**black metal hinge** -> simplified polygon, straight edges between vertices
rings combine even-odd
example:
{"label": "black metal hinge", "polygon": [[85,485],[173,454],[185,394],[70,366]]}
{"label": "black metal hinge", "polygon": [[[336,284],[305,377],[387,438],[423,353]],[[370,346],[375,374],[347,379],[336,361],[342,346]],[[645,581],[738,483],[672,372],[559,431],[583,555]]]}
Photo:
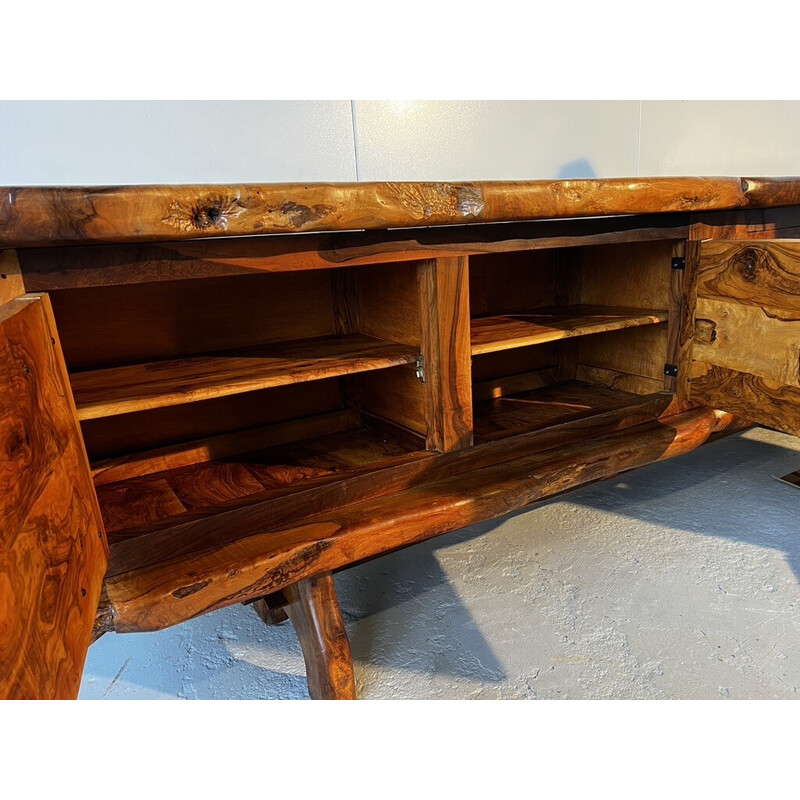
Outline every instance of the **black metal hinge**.
{"label": "black metal hinge", "polygon": [[665,363],[664,368],[664,375],[670,377],[678,377],[678,365],[674,364]]}
{"label": "black metal hinge", "polygon": [[671,268],[674,270],[685,270],[686,261],[684,257],[674,257],[671,261]]}

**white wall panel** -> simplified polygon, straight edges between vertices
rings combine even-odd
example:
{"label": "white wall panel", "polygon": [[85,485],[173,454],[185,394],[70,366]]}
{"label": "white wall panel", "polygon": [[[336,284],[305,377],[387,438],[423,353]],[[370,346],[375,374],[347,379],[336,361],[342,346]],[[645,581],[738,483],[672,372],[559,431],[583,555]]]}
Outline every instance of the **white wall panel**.
{"label": "white wall panel", "polygon": [[791,101],[644,101],[642,112],[640,175],[698,175],[775,176],[800,174],[800,103]]}
{"label": "white wall panel", "polygon": [[0,102],[0,185],[53,185],[163,183],[204,183],[356,180],[351,107],[350,101],[158,101],[128,102],[82,101]]}
{"label": "white wall panel", "polygon": [[639,101],[357,101],[356,107],[360,180],[450,180],[545,179],[636,175]]}

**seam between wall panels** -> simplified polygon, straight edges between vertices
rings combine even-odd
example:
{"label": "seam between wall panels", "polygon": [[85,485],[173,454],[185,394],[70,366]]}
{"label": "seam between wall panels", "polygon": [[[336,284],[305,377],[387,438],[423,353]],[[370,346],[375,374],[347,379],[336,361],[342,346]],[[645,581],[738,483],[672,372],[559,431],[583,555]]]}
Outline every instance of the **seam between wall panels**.
{"label": "seam between wall panels", "polygon": [[640,165],[641,157],[641,141],[642,127],[643,105],[643,100],[639,100],[638,122],[636,146],[636,177],[640,177],[641,173]]}
{"label": "seam between wall panels", "polygon": [[355,173],[356,181],[360,183],[360,157],[358,143],[358,131],[356,101],[350,100],[353,137],[354,149]]}

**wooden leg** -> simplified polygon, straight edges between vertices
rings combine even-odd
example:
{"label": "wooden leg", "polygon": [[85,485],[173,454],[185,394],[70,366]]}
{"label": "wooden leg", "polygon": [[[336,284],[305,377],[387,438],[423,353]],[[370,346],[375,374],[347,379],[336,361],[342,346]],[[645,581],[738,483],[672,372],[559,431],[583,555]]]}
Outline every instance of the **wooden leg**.
{"label": "wooden leg", "polygon": [[296,583],[283,591],[288,602],[286,610],[298,636],[305,660],[309,692],[312,699],[356,699],[355,684],[351,651],[336,594],[333,577],[330,573]]}

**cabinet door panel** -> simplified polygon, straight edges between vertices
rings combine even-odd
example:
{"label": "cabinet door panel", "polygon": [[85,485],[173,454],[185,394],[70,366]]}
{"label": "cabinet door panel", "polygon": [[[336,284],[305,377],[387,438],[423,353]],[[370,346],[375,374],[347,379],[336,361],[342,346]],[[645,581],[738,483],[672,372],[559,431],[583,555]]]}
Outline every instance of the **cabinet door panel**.
{"label": "cabinet door panel", "polygon": [[800,435],[800,240],[777,242],[749,241],[707,241],[700,244],[699,255],[690,289],[694,294],[687,306],[694,309],[690,327],[689,359],[681,367],[688,370],[689,380],[681,383],[688,393],[688,400],[738,414],[753,421]]}
{"label": "cabinet door panel", "polygon": [[23,295],[0,306],[0,698],[69,698],[77,695],[107,562],[107,548],[100,515],[48,298],[41,295]]}

